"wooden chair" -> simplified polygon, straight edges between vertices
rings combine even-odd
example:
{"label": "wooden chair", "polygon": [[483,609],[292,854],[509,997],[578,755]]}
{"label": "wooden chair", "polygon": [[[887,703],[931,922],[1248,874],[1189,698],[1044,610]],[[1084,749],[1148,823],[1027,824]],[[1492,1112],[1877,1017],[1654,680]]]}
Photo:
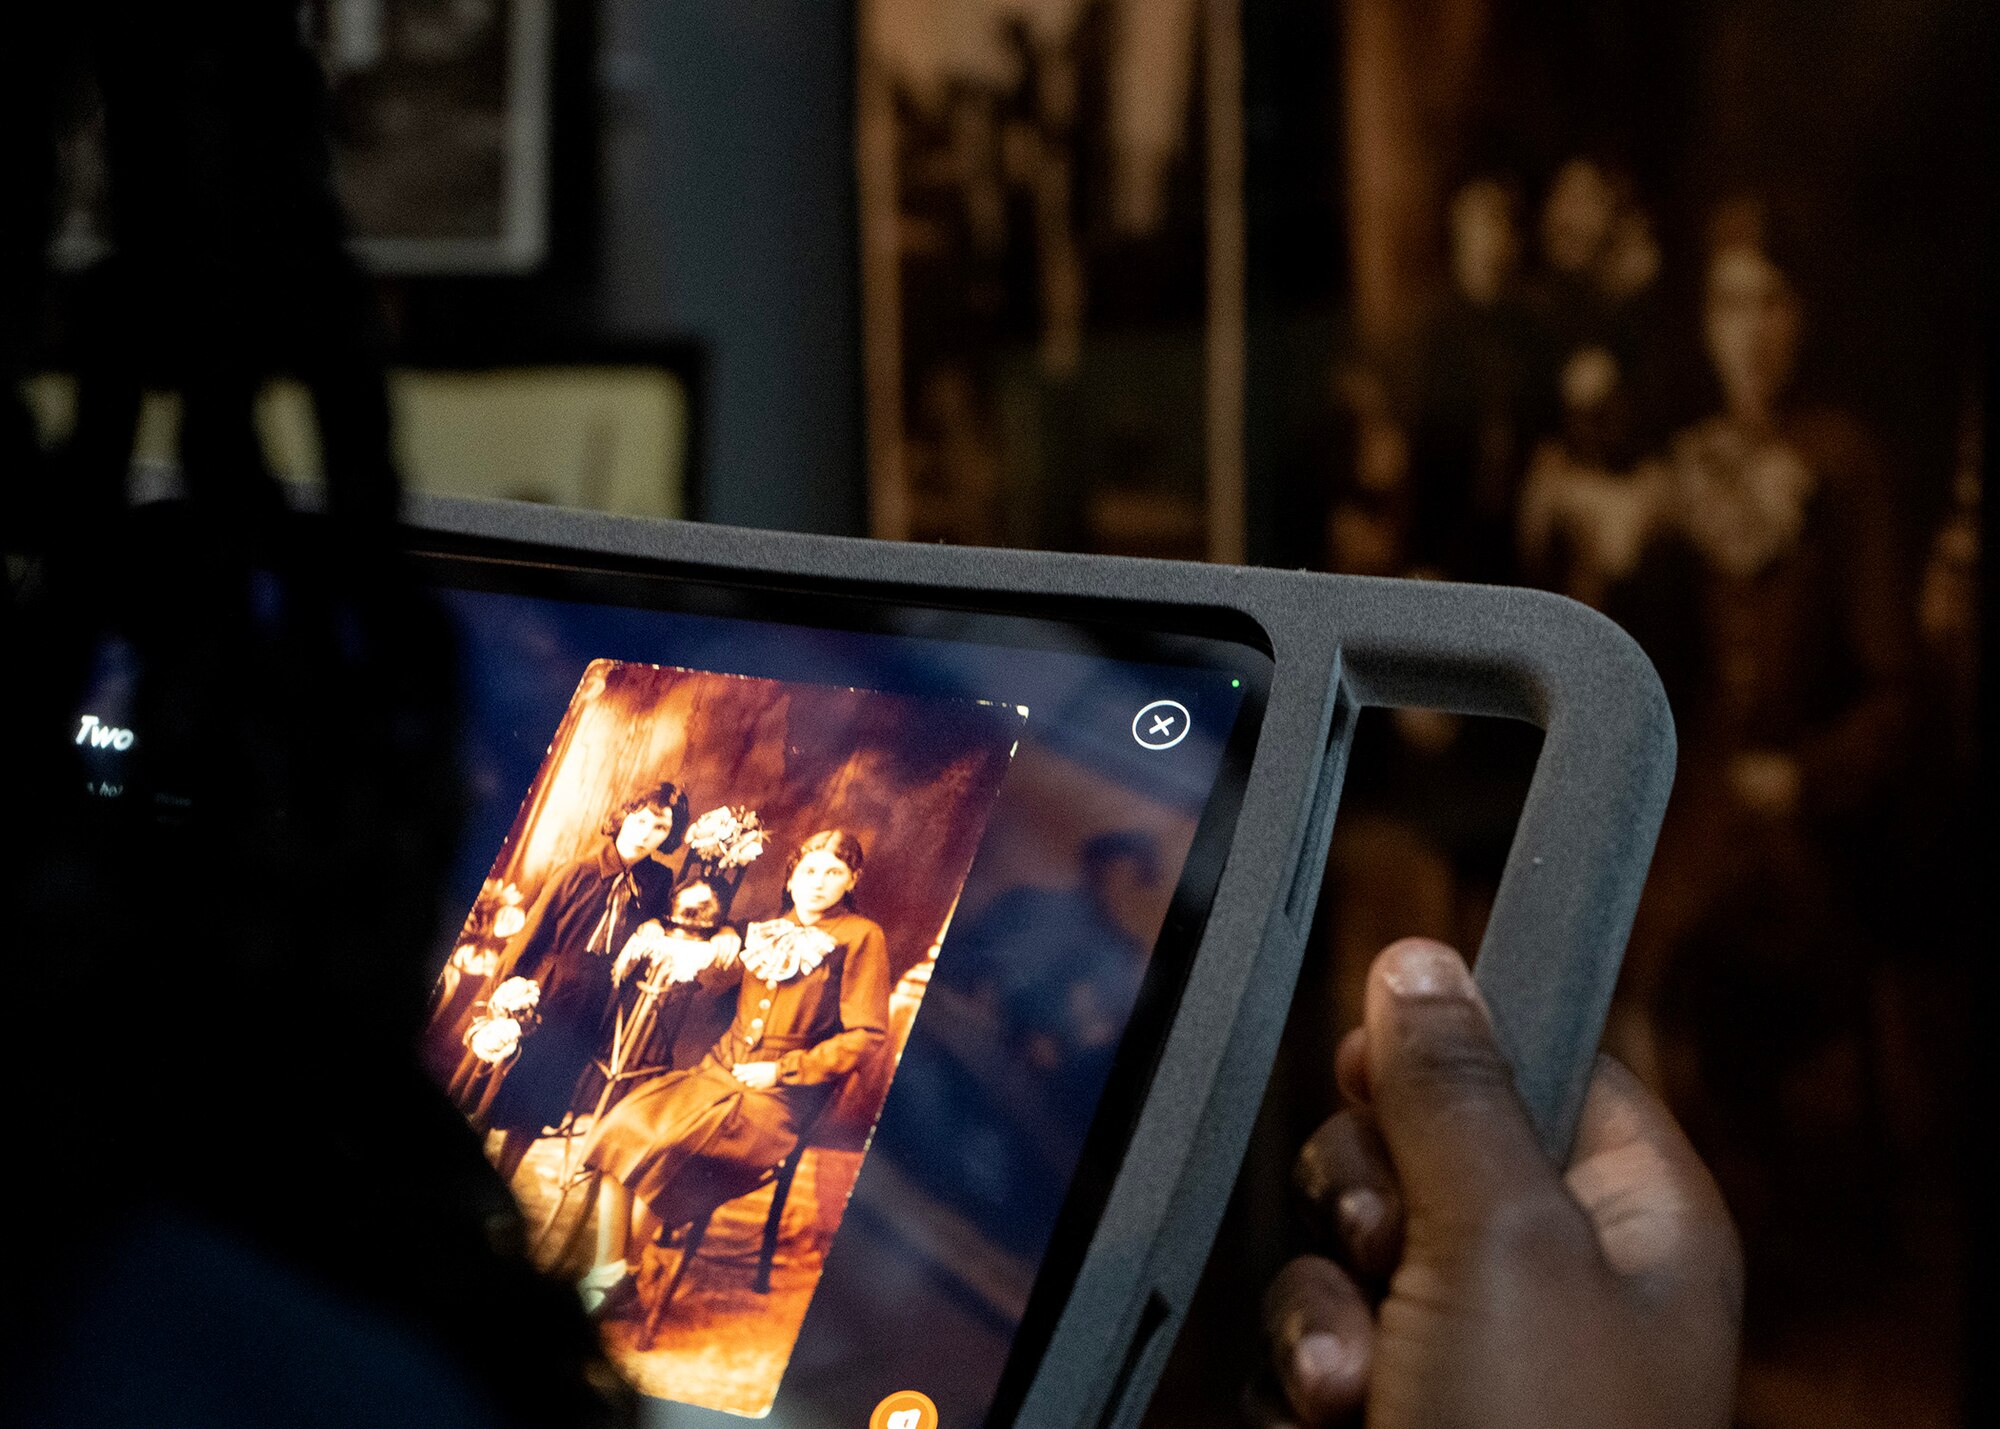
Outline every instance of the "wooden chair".
{"label": "wooden chair", "polygon": [[[670,1066],[642,1060],[649,1047],[670,1049],[687,1012],[690,993],[686,984],[670,984],[659,969],[637,984],[638,996],[634,1008],[617,1012],[607,1054],[593,1059],[579,1078],[571,1103],[581,1101],[593,1079],[599,1084],[588,1123],[569,1116],[555,1134],[563,1139],[563,1164],[558,1176],[558,1196],[536,1236],[537,1257],[544,1266],[561,1265],[574,1253],[586,1227],[599,1180],[596,1170],[573,1164],[582,1126],[596,1127],[616,1097],[632,1086],[674,1069]],[[584,1214],[573,1218],[558,1244],[556,1233],[573,1199],[581,1199]]]}
{"label": "wooden chair", "polygon": [[[785,1208],[796,1172],[809,1145],[809,1139],[802,1136],[797,1146],[775,1167],[770,1183],[773,1187],[771,1203],[766,1217],[752,1287],[756,1294],[768,1295]],[[650,1306],[640,1344],[650,1346],[691,1264],[699,1252],[714,1214],[712,1209],[686,1225],[679,1258],[671,1277]]]}
{"label": "wooden chair", "polygon": [[[929,957],[907,972],[891,995],[889,1037],[870,1062],[857,1069],[849,1086],[825,1105],[813,1122],[802,1128],[798,1143],[774,1169],[770,1180],[744,1195],[755,1194],[765,1183],[774,1186],[752,1286],[759,1295],[769,1294],[784,1212],[793,1181],[805,1152],[815,1144],[814,1131],[828,1127],[835,1143],[842,1138],[837,1126],[846,1120],[862,1123],[859,1135],[863,1145],[907,1040],[937,952],[935,943]],[[639,1345],[651,1347],[669,1307],[703,1243],[714,1211],[710,1211],[687,1225],[675,1270],[649,1307]],[[670,1231],[664,1227],[656,1244],[663,1244]]]}

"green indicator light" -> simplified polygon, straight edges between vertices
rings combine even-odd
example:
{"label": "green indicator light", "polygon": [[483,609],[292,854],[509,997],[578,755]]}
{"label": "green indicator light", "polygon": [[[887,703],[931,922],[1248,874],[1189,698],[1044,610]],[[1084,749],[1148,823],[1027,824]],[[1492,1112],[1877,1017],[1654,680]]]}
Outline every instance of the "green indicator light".
{"label": "green indicator light", "polygon": [[1240,679],[1232,679],[1231,683],[1232,689],[1240,688],[1241,684]]}

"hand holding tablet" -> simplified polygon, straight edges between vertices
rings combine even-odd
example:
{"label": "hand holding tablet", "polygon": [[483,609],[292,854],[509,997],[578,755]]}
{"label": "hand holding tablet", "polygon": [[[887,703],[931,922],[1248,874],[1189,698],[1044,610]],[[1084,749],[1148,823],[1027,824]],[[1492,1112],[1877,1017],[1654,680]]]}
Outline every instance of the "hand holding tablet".
{"label": "hand holding tablet", "polygon": [[1595,1069],[1567,1172],[1560,1176],[1541,1153],[1510,1083],[1477,991],[1455,952],[1409,939],[1383,951],[1370,974],[1365,1023],[1341,1047],[1338,1070],[1352,1105],[1316,1132],[1299,1158],[1295,1183],[1329,1254],[1295,1259],[1271,1286],[1264,1311],[1274,1373],[1286,1403],[1264,1405],[1272,1421],[1317,1426],[1343,1423],[1366,1409],[1370,1426],[1467,1425],[1553,1429],[1602,1425],[1725,1425],[1731,1411],[1742,1282],[1741,1254],[1716,1185],[1662,1105],[1621,1065],[1602,1058]]}

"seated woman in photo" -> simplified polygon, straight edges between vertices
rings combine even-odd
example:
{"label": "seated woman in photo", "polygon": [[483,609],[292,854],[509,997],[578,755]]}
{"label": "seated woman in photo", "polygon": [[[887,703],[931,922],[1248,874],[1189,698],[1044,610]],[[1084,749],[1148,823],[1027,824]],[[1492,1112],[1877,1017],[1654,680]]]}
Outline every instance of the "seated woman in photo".
{"label": "seated woman in photo", "polygon": [[788,862],[781,917],[752,924],[735,964],[703,974],[704,981],[736,980],[737,1006],[731,1025],[695,1068],[667,1074],[633,1091],[592,1131],[583,1157],[600,1174],[596,1264],[581,1283],[587,1305],[601,1313],[635,1285],[628,1258],[635,1198],[668,1229],[679,1227],[760,1186],[792,1150],[845,1080],[886,1039],[890,982],[886,943],[881,927],[853,911],[850,900],[863,863],[863,849],[852,833],[832,828],[806,838]]}
{"label": "seated woman in photo", "polygon": [[613,961],[638,926],[657,919],[675,875],[665,858],[678,848],[687,821],[688,799],[676,783],[667,780],[638,793],[610,812],[602,826],[603,842],[550,875],[496,974],[495,987],[517,977],[536,984],[538,1019],[490,1101],[475,1114],[485,1129],[503,1133],[496,1163],[502,1177],[511,1179],[532,1143],[571,1112],[581,1076],[605,1045],[608,1013],[614,994]]}

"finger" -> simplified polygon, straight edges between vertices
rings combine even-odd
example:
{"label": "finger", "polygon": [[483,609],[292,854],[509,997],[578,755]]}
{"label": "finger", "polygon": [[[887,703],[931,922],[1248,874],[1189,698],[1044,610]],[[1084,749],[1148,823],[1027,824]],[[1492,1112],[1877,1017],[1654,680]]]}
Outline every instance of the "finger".
{"label": "finger", "polygon": [[1353,1029],[1343,1037],[1337,1049],[1335,1060],[1336,1082],[1344,1098],[1358,1105],[1365,1105],[1372,1099],[1367,1080],[1367,1030],[1365,1024]]}
{"label": "finger", "polygon": [[1585,1100],[1566,1184],[1592,1224],[1608,1264],[1657,1301],[1689,1292],[1737,1305],[1741,1295],[1741,1254],[1732,1220],[1714,1179],[1669,1111],[1633,1073],[1611,1057],[1599,1057]]}
{"label": "finger", "polygon": [[1368,1305],[1351,1279],[1333,1262],[1309,1255],[1292,1261],[1275,1277],[1265,1299],[1265,1329],[1274,1370],[1290,1404],[1302,1425],[1327,1425],[1356,1412],[1364,1400],[1374,1353],[1375,1327]]}
{"label": "finger", "polygon": [[1248,1429],[1301,1429],[1299,1417],[1286,1400],[1285,1391],[1268,1365],[1260,1364],[1251,1379],[1244,1387],[1240,1397],[1241,1418]]}
{"label": "finger", "polygon": [[1427,939],[1405,939],[1386,948],[1371,968],[1366,994],[1368,1080],[1375,1116],[1401,1186],[1406,1212],[1406,1236],[1413,1247],[1427,1233],[1467,1235],[1490,1250],[1489,1232],[1565,1236],[1587,1244],[1588,1227],[1539,1147],[1469,971],[1456,951]]}
{"label": "finger", "polygon": [[1350,1107],[1324,1123],[1305,1144],[1294,1167],[1294,1186],[1307,1219],[1337,1250],[1342,1263],[1366,1281],[1381,1282],[1393,1271],[1401,1248],[1403,1203],[1388,1152],[1368,1112]]}

